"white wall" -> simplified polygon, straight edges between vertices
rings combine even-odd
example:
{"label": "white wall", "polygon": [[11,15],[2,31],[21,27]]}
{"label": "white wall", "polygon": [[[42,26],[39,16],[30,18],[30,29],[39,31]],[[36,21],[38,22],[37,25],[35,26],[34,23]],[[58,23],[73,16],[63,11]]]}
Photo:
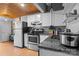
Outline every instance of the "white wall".
{"label": "white wall", "polygon": [[[72,29],[70,30],[74,33],[79,33],[79,17],[78,19],[73,21],[74,22],[68,23],[68,24],[67,28]],[[74,9],[76,9],[78,14],[79,14],[79,4],[75,4],[77,5],[73,8],[71,12],[73,12]]]}
{"label": "white wall", "polygon": [[78,19],[70,23],[68,23],[67,27],[69,30],[70,28],[73,33],[79,33],[79,17]]}
{"label": "white wall", "polygon": [[0,17],[0,43],[1,41],[5,41],[9,40],[9,36],[11,33],[11,23],[9,19],[2,17]]}
{"label": "white wall", "polygon": [[73,10],[76,9],[78,14],[79,14],[79,3],[77,3],[72,10],[71,12],[75,12]]}

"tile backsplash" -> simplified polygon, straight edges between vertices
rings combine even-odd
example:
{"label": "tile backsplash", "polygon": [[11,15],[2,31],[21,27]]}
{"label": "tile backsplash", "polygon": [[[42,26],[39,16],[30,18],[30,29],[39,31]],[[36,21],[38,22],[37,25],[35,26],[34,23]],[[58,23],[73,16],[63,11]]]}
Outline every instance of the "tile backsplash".
{"label": "tile backsplash", "polygon": [[[55,26],[56,30],[61,31],[59,32],[64,32],[64,28],[65,30],[66,26]],[[46,31],[50,30],[49,29],[49,26],[45,26],[42,28]]]}

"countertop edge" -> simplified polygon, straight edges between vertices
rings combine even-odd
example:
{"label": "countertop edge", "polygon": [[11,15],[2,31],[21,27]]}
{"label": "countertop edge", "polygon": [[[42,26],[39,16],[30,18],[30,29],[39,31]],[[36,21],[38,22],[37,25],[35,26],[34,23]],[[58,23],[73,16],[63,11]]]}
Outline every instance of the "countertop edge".
{"label": "countertop edge", "polygon": [[79,56],[76,54],[72,54],[68,52],[65,52],[60,50],[49,48],[42,46],[38,46],[40,51],[40,48],[48,50],[53,51],[64,53],[69,54],[73,56]]}

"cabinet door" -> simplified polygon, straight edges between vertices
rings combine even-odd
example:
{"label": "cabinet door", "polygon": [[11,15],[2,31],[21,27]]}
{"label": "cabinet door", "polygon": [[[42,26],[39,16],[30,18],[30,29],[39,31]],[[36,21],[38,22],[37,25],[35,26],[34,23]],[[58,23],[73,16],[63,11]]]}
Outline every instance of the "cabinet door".
{"label": "cabinet door", "polygon": [[42,26],[50,26],[51,24],[50,13],[43,13],[42,12],[41,17]]}
{"label": "cabinet door", "polygon": [[40,51],[38,52],[40,52],[40,56],[73,56],[71,54],[67,54],[62,52],[52,51],[54,50],[50,51],[52,50],[42,49],[40,47]]}
{"label": "cabinet door", "polygon": [[30,15],[32,16],[27,16],[28,27],[29,26],[33,26],[31,24],[32,21],[37,21],[35,20],[42,22],[42,26],[50,26],[51,24],[50,13],[39,13],[41,14]]}
{"label": "cabinet door", "polygon": [[66,20],[66,16],[65,15],[55,14],[53,15],[53,19],[52,23],[56,26],[65,26],[64,20],[65,21]]}
{"label": "cabinet door", "polygon": [[15,30],[14,42],[14,46],[21,47],[23,46],[22,34],[22,30]]}
{"label": "cabinet door", "polygon": [[30,15],[32,16],[27,16],[27,20],[29,28],[30,27],[32,27],[31,22],[35,20],[35,19],[34,15]]}
{"label": "cabinet door", "polygon": [[23,16],[21,17],[22,21],[27,22],[27,16]]}
{"label": "cabinet door", "polygon": [[28,35],[26,34],[24,34],[24,46],[27,47],[28,47]]}
{"label": "cabinet door", "polygon": [[22,28],[22,21],[16,21],[15,24],[15,29],[18,28],[18,29]]}
{"label": "cabinet door", "polygon": [[32,28],[31,22],[36,21],[40,21],[41,17],[41,14],[33,14],[35,15],[27,16],[28,27],[29,26],[31,26]]}

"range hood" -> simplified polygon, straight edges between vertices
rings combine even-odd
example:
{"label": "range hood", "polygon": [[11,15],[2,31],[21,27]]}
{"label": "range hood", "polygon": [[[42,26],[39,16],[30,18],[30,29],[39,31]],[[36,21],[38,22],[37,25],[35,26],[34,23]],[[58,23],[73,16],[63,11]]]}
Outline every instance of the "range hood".
{"label": "range hood", "polygon": [[49,29],[55,29],[54,23],[53,25],[52,23],[53,17],[52,13],[53,15],[53,11],[52,2],[50,5],[50,15],[51,19],[50,17],[51,21],[51,27],[50,25]]}

